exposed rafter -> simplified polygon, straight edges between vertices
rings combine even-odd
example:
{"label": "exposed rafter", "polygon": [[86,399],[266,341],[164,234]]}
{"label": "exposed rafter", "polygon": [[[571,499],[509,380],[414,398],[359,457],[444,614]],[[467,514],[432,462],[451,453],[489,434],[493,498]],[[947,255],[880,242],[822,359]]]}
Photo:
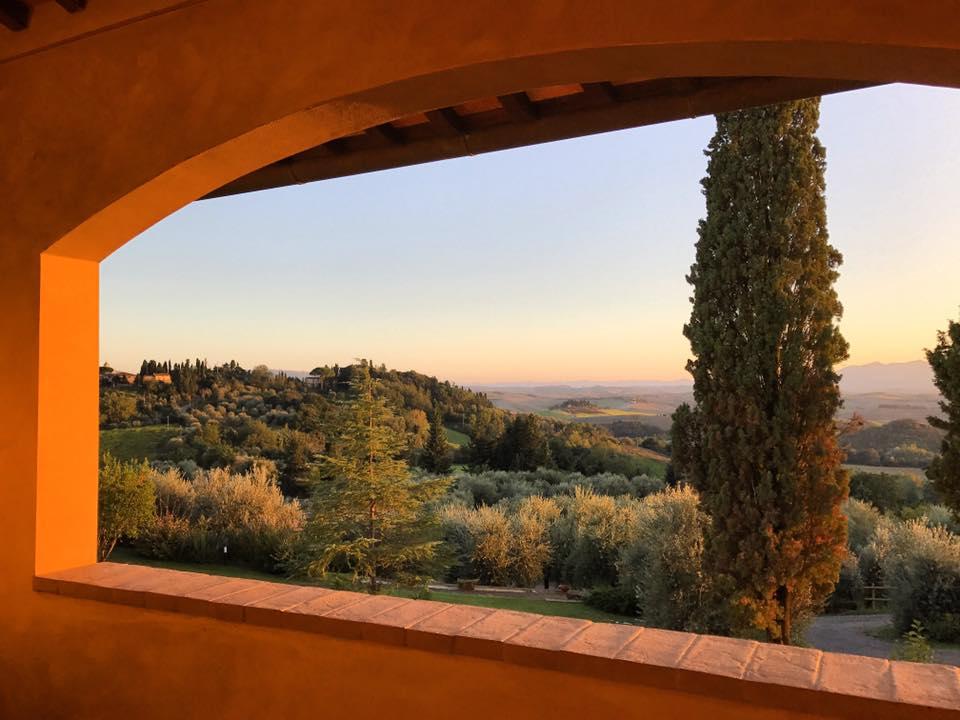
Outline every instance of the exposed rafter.
{"label": "exposed rafter", "polygon": [[328,151],[333,155],[340,155],[346,152],[346,140],[343,138],[338,138],[324,143],[322,147]]}
{"label": "exposed rafter", "polygon": [[31,7],[20,0],[0,0],[0,25],[2,25],[10,30],[17,31],[25,30],[29,25],[31,13]]}
{"label": "exposed rafter", "polygon": [[488,98],[408,116],[337,139],[266,166],[215,191],[210,196],[228,195],[478,154],[742,108],[855,89],[865,85],[848,81],[769,77],[738,78],[667,78],[616,84],[596,83],[565,85]]}
{"label": "exposed rafter", "polygon": [[596,82],[592,83],[585,83],[582,85],[585,95],[598,100],[608,102],[616,102],[620,99],[616,88],[611,82]]}
{"label": "exposed rafter", "polygon": [[429,121],[441,134],[449,135],[463,135],[466,131],[465,126],[461,117],[451,108],[444,108],[426,112],[425,114]]}
{"label": "exposed rafter", "polygon": [[380,138],[390,144],[398,145],[402,145],[406,143],[406,139],[400,130],[388,123],[370,128],[367,132]]}
{"label": "exposed rafter", "polygon": [[59,5],[68,12],[75,13],[84,10],[87,4],[87,0],[55,0]]}
{"label": "exposed rafter", "polygon": [[521,92],[508,95],[498,96],[498,100],[510,117],[517,121],[528,121],[537,119],[540,116],[536,106],[525,92]]}

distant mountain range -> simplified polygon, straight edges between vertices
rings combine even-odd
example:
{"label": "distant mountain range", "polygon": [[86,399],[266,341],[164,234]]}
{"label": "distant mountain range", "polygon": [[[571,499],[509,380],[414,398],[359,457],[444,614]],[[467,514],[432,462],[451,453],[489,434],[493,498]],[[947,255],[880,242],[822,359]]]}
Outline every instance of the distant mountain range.
{"label": "distant mountain range", "polygon": [[[473,384],[469,389],[485,393],[494,404],[504,409],[523,412],[534,412],[553,417],[559,416],[557,405],[567,401],[590,401],[606,409],[606,414],[580,418],[580,421],[606,423],[632,416],[654,424],[668,424],[670,415],[679,403],[692,401],[692,384],[690,380],[670,381],[640,381],[595,383],[579,382],[548,384],[524,383]],[[841,389],[844,399],[843,417],[856,413],[873,422],[885,422],[905,418],[920,420],[937,413],[938,392],[933,383],[932,372],[925,360],[899,363],[874,363],[848,366],[841,370]]]}
{"label": "distant mountain range", "polygon": [[929,365],[924,359],[910,362],[892,363],[881,363],[877,362],[864,365],[849,366],[841,370],[841,390],[845,395],[877,393],[914,394],[923,395],[928,394],[937,395],[938,391],[933,383],[933,375]]}
{"label": "distant mountain range", "polygon": [[[485,393],[496,406],[513,411],[538,413],[549,416],[558,416],[556,405],[570,400],[590,401],[604,408],[607,414],[579,419],[583,421],[606,423],[632,415],[653,423],[668,424],[670,415],[679,403],[692,401],[692,383],[688,378],[665,381],[610,381],[604,382],[574,381],[559,383],[516,382],[508,383],[470,384],[468,389]],[[905,418],[920,420],[937,413],[938,392],[933,383],[932,371],[925,360],[907,362],[852,365],[841,369],[841,389],[844,399],[843,415],[859,414],[871,421],[882,422]],[[304,378],[306,371],[283,370],[288,376]]]}
{"label": "distant mountain range", "polygon": [[[841,369],[841,389],[846,394],[890,393],[897,394],[939,394],[933,383],[932,371],[924,359],[909,362],[885,363],[876,362],[862,365],[851,365]],[[518,393],[529,392],[544,396],[582,396],[587,392],[599,395],[620,394],[631,391],[688,392],[692,383],[691,379],[682,379],[659,381],[644,380],[603,382],[575,381],[558,383],[513,382],[478,384],[471,384],[471,390]]]}

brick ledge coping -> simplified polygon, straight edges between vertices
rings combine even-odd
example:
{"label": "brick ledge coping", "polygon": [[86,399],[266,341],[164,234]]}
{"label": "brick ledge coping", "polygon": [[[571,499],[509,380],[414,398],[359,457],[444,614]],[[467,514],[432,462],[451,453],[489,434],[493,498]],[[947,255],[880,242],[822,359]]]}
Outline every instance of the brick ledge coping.
{"label": "brick ledge coping", "polygon": [[339,638],[378,642],[432,652],[470,656],[636,684],[824,716],[858,718],[960,718],[960,667],[892,661],[734,639],[463,605],[357,593],[115,563],[101,563],[35,577],[34,590],[70,597],[115,603],[262,626],[319,633]]}

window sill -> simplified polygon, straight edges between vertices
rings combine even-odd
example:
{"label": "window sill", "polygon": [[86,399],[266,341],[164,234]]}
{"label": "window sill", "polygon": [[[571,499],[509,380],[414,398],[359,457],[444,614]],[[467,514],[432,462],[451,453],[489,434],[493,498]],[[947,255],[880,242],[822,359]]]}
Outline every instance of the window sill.
{"label": "window sill", "polygon": [[324,634],[332,637],[410,647],[417,650],[474,657],[719,698],[834,717],[917,718],[957,717],[960,706],[960,669],[951,666],[915,664],[724,638],[460,605],[340,591],[114,563],[99,563],[34,578],[34,590],[79,599],[106,602],[264,627]]}

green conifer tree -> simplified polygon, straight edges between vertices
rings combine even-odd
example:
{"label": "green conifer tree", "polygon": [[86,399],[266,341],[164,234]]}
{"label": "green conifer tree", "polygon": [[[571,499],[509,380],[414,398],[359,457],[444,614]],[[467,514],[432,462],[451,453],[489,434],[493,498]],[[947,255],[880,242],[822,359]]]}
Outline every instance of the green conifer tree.
{"label": "green conifer tree", "polygon": [[307,572],[322,576],[332,567],[347,570],[365,579],[372,593],[378,590],[378,578],[383,574],[414,575],[430,564],[441,541],[439,520],[433,506],[449,485],[449,478],[414,480],[403,457],[407,448],[405,438],[385,400],[374,393],[374,382],[366,365],[354,367],[351,380],[353,398],[347,403],[339,436],[335,442],[336,452],[322,459],[322,469],[313,482],[311,515],[304,532],[307,549]]}
{"label": "green conifer tree", "polygon": [[931,425],[946,432],[942,442],[940,455],[934,459],[927,471],[927,475],[934,483],[935,487],[958,520],[960,520],[960,323],[949,321],[947,332],[939,332],[937,345],[931,350],[926,351],[927,359],[934,373],[934,381],[942,396],[939,404],[944,417],[928,417]]}
{"label": "green conifer tree", "polygon": [[825,151],[816,136],[819,114],[819,98],[720,115],[708,151],[708,173],[703,183],[708,216],[700,222],[696,258],[688,279],[693,288],[691,319],[684,329],[694,355],[687,366],[694,379],[695,409],[682,408],[674,438],[684,445],[675,451],[679,474],[697,488],[713,521],[705,558],[729,604],[731,628],[740,635],[763,630],[771,640],[789,644],[795,637],[794,619],[818,608],[836,582],[845,545],[846,524],[840,507],[849,490],[833,419],[841,404],[835,365],[847,357],[847,345],[836,326],[843,310],[833,286],[843,257],[828,242],[824,192]]}
{"label": "green conifer tree", "polygon": [[424,451],[423,464],[426,469],[436,473],[443,473],[449,470],[451,466],[451,456],[445,428],[443,424],[442,415],[439,410],[435,409],[432,413],[428,439]]}

